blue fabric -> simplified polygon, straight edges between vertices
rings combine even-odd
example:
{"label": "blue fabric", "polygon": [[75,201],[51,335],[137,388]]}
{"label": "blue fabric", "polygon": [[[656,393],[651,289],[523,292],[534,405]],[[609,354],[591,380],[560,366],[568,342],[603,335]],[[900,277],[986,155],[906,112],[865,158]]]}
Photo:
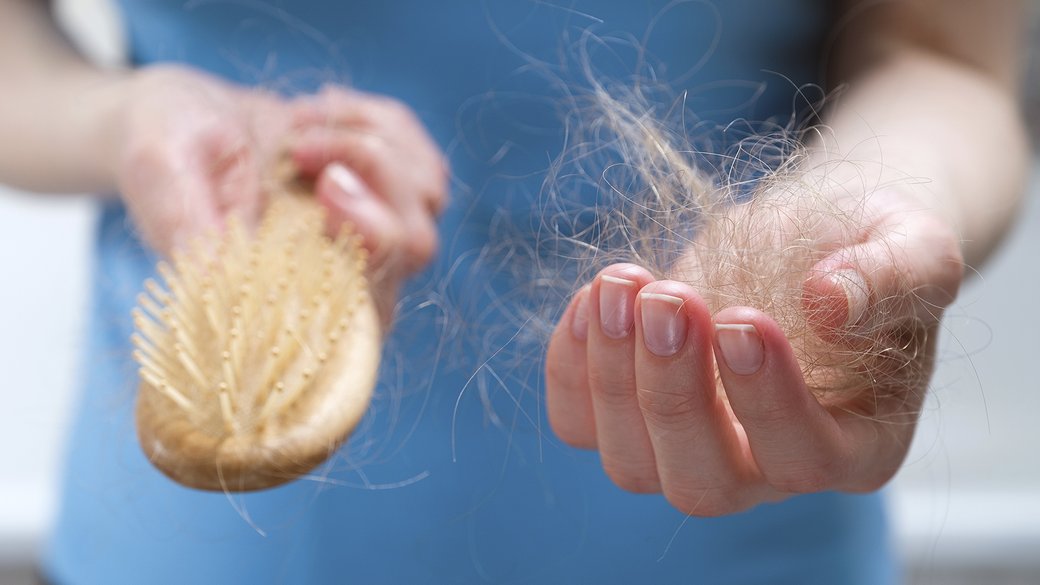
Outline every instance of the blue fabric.
{"label": "blue fabric", "polygon": [[[135,62],[183,62],[244,83],[298,93],[332,80],[395,96],[414,107],[450,156],[456,183],[455,201],[440,226],[445,244],[437,262],[406,295],[373,408],[350,443],[311,479],[262,493],[230,497],[180,488],[151,468],[134,440],[132,405],[137,379],[128,348],[134,297],[156,260],[142,249],[120,204],[107,204],[101,215],[83,391],[73,425],[60,514],[45,556],[45,573],[57,583],[659,583],[882,584],[896,581],[880,496],[813,495],[719,519],[685,518],[658,496],[627,495],[606,479],[595,454],[567,448],[552,436],[544,417],[539,360],[521,355],[491,365],[506,383],[498,385],[486,375],[467,385],[471,374],[517,327],[503,317],[480,317],[510,283],[489,264],[476,261],[497,210],[529,215],[548,162],[563,144],[556,103],[559,93],[543,72],[525,66],[531,57],[555,65],[560,40],[590,27],[603,38],[629,33],[638,40],[665,2],[570,2],[560,6],[536,2],[340,2],[307,0],[129,0],[124,5]],[[685,3],[661,17],[648,45],[674,76],[688,71],[689,106],[714,123],[790,116],[795,84],[812,81],[823,16],[810,1]],[[617,61],[596,58],[602,73],[623,75],[631,59],[621,48]]]}

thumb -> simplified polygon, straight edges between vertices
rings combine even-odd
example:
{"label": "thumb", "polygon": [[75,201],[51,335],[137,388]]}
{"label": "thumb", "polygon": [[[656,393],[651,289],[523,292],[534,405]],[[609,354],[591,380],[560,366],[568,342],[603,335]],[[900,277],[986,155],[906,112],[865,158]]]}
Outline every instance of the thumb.
{"label": "thumb", "polygon": [[930,327],[938,322],[944,310],[955,298],[964,272],[963,258],[958,239],[950,226],[933,215],[907,213],[889,215],[870,230],[865,241],[836,250],[815,264],[804,283],[802,304],[809,324],[825,340],[851,339],[872,332],[905,326],[909,322]]}
{"label": "thumb", "polygon": [[183,247],[195,236],[209,229],[218,229],[220,225],[219,214],[213,203],[212,183],[192,164],[172,164],[170,160],[153,157],[128,166],[120,185],[123,199],[130,212],[141,238],[157,252],[167,255]]}
{"label": "thumb", "polygon": [[235,215],[248,226],[255,225],[259,220],[264,204],[264,196],[261,186],[261,172],[254,145],[245,137],[221,128],[206,134],[202,146],[198,149],[193,164],[198,174],[206,177],[212,197],[212,205],[222,225],[230,215]]}

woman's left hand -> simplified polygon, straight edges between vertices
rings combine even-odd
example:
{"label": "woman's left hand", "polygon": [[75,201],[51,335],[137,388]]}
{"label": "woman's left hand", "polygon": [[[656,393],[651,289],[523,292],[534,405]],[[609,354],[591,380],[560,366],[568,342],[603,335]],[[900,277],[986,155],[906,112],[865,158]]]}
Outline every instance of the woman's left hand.
{"label": "woman's left hand", "polygon": [[958,238],[949,223],[929,213],[908,193],[890,192],[869,197],[864,222],[835,246],[823,228],[817,242],[825,251],[802,281],[807,325],[850,351],[857,351],[856,333],[873,329],[898,339],[909,322],[921,327],[921,347],[912,357],[918,376],[910,376],[900,388],[861,387],[855,397],[837,401],[819,400],[809,389],[789,339],[773,317],[751,307],[731,306],[713,315],[699,292],[683,282],[655,279],[647,269],[629,263],[609,266],[575,295],[552,336],[547,357],[547,400],[549,420],[558,436],[572,446],[599,450],[606,474],[624,490],[643,493],[661,492],[682,512],[699,516],[730,514],[797,494],[833,490],[860,492],[878,489],[892,477],[905,457],[924,396],[936,348],[935,339],[942,310],[954,299],[963,271]]}
{"label": "woman's left hand", "polygon": [[361,234],[370,253],[376,279],[379,283],[396,285],[401,279],[421,269],[432,259],[438,248],[437,219],[447,204],[448,165],[440,150],[413,111],[396,99],[337,86],[327,86],[318,93],[291,101],[293,137],[289,151],[296,168],[303,177],[314,180],[317,197],[329,211],[330,231],[346,221]]}

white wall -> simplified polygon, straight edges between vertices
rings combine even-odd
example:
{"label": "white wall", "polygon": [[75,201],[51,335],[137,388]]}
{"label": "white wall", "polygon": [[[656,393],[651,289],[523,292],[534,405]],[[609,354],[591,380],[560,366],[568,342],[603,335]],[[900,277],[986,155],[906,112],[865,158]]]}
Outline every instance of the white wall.
{"label": "white wall", "polygon": [[91,207],[85,198],[62,199],[21,196],[0,188],[0,299],[0,371],[5,372],[0,388],[0,562],[24,555],[34,546],[53,509],[52,500],[63,430],[71,406],[81,340],[82,319],[86,312],[85,288],[87,280]]}
{"label": "white wall", "polygon": [[1040,164],[1019,225],[1005,245],[980,274],[967,285],[946,319],[941,348],[941,360],[911,453],[893,489],[896,518],[905,549],[911,554],[944,563],[961,564],[999,562],[1040,566],[1040,445],[1040,370],[1031,369],[1040,365]]}
{"label": "white wall", "polygon": [[[5,375],[0,385],[0,567],[30,558],[53,512],[55,489],[65,424],[73,404],[86,303],[93,206],[86,197],[60,196],[47,197],[22,195],[0,185],[0,369]],[[58,15],[85,53],[101,65],[119,64],[125,51],[111,0],[57,0]]]}

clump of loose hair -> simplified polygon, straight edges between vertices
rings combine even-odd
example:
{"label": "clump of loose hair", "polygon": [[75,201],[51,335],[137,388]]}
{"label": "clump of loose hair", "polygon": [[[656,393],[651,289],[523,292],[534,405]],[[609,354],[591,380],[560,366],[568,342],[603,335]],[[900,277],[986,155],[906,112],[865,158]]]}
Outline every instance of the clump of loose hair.
{"label": "clump of loose hair", "polygon": [[[534,239],[524,241],[534,263],[517,282],[531,282],[533,316],[525,322],[548,334],[570,296],[608,265],[626,261],[646,267],[656,278],[687,282],[701,294],[713,314],[729,306],[748,306],[763,311],[777,321],[790,340],[809,388],[822,402],[868,416],[878,416],[877,401],[917,394],[932,369],[923,347],[934,342],[927,326],[906,309],[913,300],[911,290],[902,297],[870,298],[869,317],[854,326],[826,327],[804,295],[807,278],[827,276],[813,271],[817,263],[836,251],[868,241],[873,220],[870,184],[857,189],[828,178],[827,169],[816,166],[803,142],[809,131],[796,115],[784,123],[736,123],[721,129],[699,120],[685,108],[685,95],[663,100],[661,89],[593,81],[583,95],[570,94],[567,150],[551,169],[541,196],[542,210]],[[505,237],[515,258],[516,238]]]}

